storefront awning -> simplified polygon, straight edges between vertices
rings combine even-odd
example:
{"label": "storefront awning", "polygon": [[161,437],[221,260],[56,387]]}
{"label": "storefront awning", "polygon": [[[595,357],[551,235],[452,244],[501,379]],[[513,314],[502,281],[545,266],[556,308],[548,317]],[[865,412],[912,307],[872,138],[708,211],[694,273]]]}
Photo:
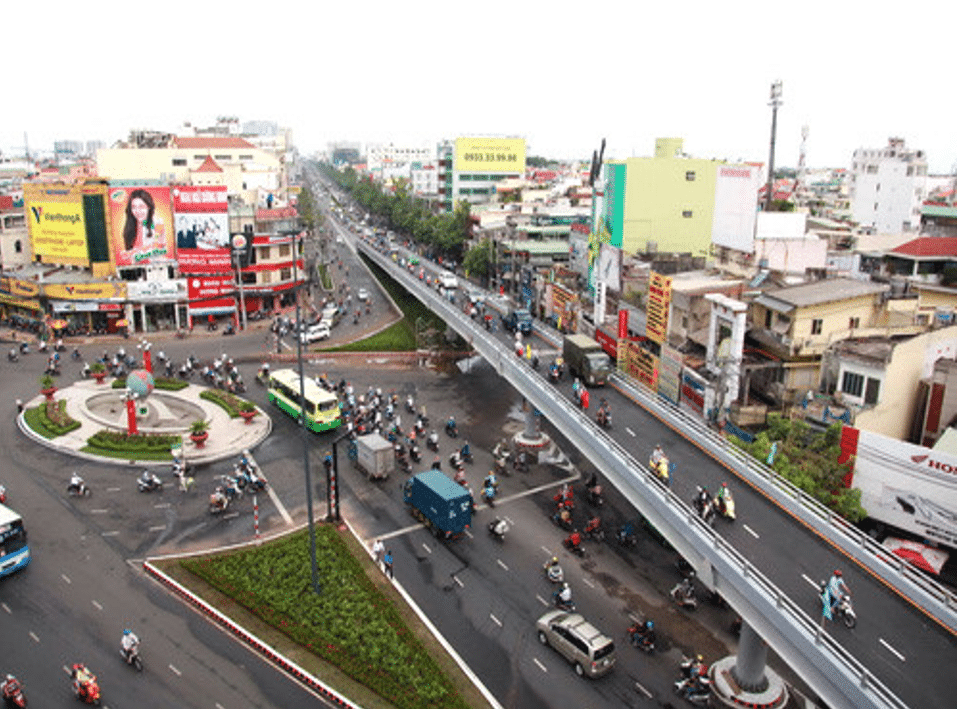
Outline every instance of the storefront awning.
{"label": "storefront awning", "polygon": [[4,303],[9,305],[37,311],[41,311],[42,309],[38,302],[32,300],[21,298],[8,294],[0,293],[0,303]]}

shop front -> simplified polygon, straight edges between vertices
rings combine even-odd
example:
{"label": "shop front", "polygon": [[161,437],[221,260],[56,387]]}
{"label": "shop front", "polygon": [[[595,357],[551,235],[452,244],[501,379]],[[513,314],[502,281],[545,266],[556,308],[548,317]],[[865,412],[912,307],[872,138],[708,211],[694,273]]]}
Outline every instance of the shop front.
{"label": "shop front", "polygon": [[220,275],[192,275],[186,279],[189,303],[188,310],[188,326],[191,330],[194,326],[206,324],[211,327],[223,314],[231,316],[235,324],[237,310],[235,293],[236,287],[232,277]]}
{"label": "shop front", "polygon": [[116,302],[106,302],[63,300],[50,300],[49,302],[53,316],[66,322],[65,332],[70,335],[103,334],[114,334],[121,331],[122,327],[119,323],[124,319],[123,304]]}
{"label": "shop front", "polygon": [[152,332],[179,329],[185,319],[188,296],[187,278],[149,281],[134,281],[127,284],[128,302],[126,308],[126,316],[134,332]]}
{"label": "shop front", "polygon": [[37,331],[42,327],[43,317],[43,309],[39,300],[39,286],[35,283],[10,277],[4,276],[0,278],[0,317],[7,323],[15,327]]}

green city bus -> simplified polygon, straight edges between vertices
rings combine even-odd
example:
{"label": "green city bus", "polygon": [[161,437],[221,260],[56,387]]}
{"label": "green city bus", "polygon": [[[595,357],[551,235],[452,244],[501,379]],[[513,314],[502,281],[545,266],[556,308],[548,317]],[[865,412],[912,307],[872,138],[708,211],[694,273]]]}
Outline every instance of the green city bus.
{"label": "green city bus", "polygon": [[[320,432],[338,427],[341,423],[341,412],[339,402],[336,395],[324,389],[306,377],[304,381],[305,403],[305,427],[314,432]],[[268,392],[269,401],[298,421],[302,412],[300,394],[301,388],[299,375],[291,369],[283,369],[270,373]]]}

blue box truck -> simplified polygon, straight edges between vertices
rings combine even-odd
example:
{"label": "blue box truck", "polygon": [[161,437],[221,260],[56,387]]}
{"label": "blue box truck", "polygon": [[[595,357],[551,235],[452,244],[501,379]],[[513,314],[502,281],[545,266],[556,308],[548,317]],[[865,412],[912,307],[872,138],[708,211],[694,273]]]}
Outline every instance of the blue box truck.
{"label": "blue box truck", "polygon": [[415,518],[422,522],[438,536],[449,539],[460,537],[470,525],[473,500],[467,489],[445,476],[441,471],[431,470],[416,475],[408,479],[403,487],[403,498],[411,513]]}

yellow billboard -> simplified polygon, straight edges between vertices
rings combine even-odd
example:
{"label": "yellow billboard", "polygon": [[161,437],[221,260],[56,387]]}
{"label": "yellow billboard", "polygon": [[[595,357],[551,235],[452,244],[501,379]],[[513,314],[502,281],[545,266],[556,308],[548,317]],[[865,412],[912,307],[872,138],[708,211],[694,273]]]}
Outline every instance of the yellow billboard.
{"label": "yellow billboard", "polygon": [[95,282],[93,283],[61,284],[44,284],[43,288],[44,294],[49,298],[65,300],[89,300],[112,299],[126,299],[126,282]]}
{"label": "yellow billboard", "polygon": [[41,257],[44,262],[56,263],[66,261],[72,264],[88,264],[86,228],[83,207],[82,190],[80,186],[58,184],[54,185],[28,184],[24,186],[25,207],[33,254]]}
{"label": "yellow billboard", "polygon": [[523,138],[456,138],[455,147],[454,169],[459,172],[480,173],[514,173],[525,174],[526,144]]}

